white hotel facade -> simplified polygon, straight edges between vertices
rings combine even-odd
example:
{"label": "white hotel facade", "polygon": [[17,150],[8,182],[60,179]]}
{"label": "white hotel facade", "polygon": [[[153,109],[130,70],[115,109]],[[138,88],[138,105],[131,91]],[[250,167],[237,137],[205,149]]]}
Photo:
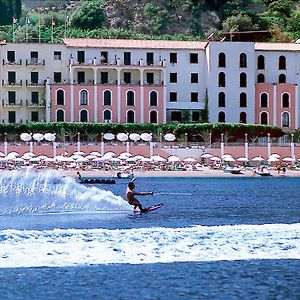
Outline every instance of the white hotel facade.
{"label": "white hotel facade", "polygon": [[1,83],[0,90],[1,96],[0,117],[1,123],[26,123],[34,121],[47,122],[65,121],[74,122],[128,122],[147,123],[194,122],[201,121],[201,113],[208,99],[209,122],[229,122],[273,125],[291,130],[299,127],[300,44],[280,44],[241,42],[212,42],[116,40],[78,39],[65,39],[62,44],[10,43],[2,42],[0,47],[1,67]]}

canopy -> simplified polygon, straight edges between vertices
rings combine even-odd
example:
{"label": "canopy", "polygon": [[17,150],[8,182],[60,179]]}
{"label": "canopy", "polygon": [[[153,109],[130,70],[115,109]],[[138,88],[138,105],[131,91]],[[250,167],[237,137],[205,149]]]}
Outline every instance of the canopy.
{"label": "canopy", "polygon": [[179,157],[174,155],[170,156],[168,158],[169,163],[170,162],[180,162],[181,161]]}

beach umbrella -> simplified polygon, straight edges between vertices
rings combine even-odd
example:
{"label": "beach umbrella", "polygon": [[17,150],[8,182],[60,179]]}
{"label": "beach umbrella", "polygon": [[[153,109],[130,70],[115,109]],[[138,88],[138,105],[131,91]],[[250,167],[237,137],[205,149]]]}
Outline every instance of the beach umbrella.
{"label": "beach umbrella", "polygon": [[37,156],[32,152],[27,152],[22,155],[24,156],[28,156],[32,157]]}
{"label": "beach umbrella", "polygon": [[218,156],[216,156],[210,157],[210,160],[215,161],[221,161],[221,158],[217,157]]}
{"label": "beach umbrella", "polygon": [[117,155],[113,152],[108,152],[106,153],[105,153],[103,157],[105,157],[105,159],[107,159],[115,156]]}
{"label": "beach umbrella", "polygon": [[224,159],[232,157],[232,155],[230,154],[225,154],[221,156],[221,159],[225,160]]}
{"label": "beach umbrella", "polygon": [[121,159],[112,157],[112,158],[109,159],[109,161],[113,163],[117,163],[121,162]]}
{"label": "beach umbrella", "polygon": [[43,160],[46,162],[53,162],[56,160],[54,158],[47,157],[47,158]]}
{"label": "beach umbrella", "polygon": [[41,161],[41,158],[39,157],[32,157],[30,160],[30,162],[37,162]]}
{"label": "beach umbrella", "polygon": [[169,161],[167,162],[180,162],[181,161],[179,157],[175,155],[171,155],[173,156],[169,156],[167,160]]}
{"label": "beach umbrella", "polygon": [[45,160],[50,157],[47,156],[45,155],[41,155],[36,158],[39,158],[41,160]]}
{"label": "beach umbrella", "polygon": [[128,135],[124,133],[118,133],[116,137],[119,141],[124,142],[128,140]]}
{"label": "beach umbrella", "polygon": [[39,142],[43,140],[44,138],[43,134],[39,133],[34,133],[36,134],[32,134],[34,135],[32,136],[34,140],[38,141]]}
{"label": "beach umbrella", "polygon": [[107,158],[101,157],[97,157],[92,160],[94,162],[98,162],[103,161]]}
{"label": "beach umbrella", "polygon": [[293,158],[289,157],[285,157],[281,160],[287,162],[292,162],[295,160]]}
{"label": "beach umbrella", "polygon": [[79,155],[80,156],[85,155],[85,152],[81,151],[76,151],[74,152],[73,153],[73,157],[75,155]]}
{"label": "beach umbrella", "polygon": [[240,157],[236,159],[237,161],[242,162],[247,162],[250,160],[245,157]]}
{"label": "beach umbrella", "polygon": [[182,160],[185,162],[192,163],[198,161],[196,159],[191,157],[188,157]]}
{"label": "beach umbrella", "polygon": [[47,141],[51,142],[55,141],[56,137],[55,134],[49,133],[45,133],[44,135],[44,139]]}
{"label": "beach umbrella", "polygon": [[174,134],[169,133],[165,135],[164,138],[166,141],[170,141],[170,142],[175,140],[176,138]]}
{"label": "beach umbrella", "polygon": [[103,136],[104,139],[107,140],[113,140],[115,137],[115,135],[111,133],[105,133]]}
{"label": "beach umbrella", "polygon": [[222,160],[229,162],[234,162],[235,160],[232,156],[228,156],[226,157]]}
{"label": "beach umbrella", "polygon": [[13,159],[19,156],[19,153],[15,152],[12,152],[8,153],[9,154],[5,157],[8,159]]}
{"label": "beach umbrella", "polygon": [[166,159],[158,155],[155,155],[150,157],[151,161],[156,162],[165,162],[166,160]]}
{"label": "beach umbrella", "polygon": [[271,154],[269,158],[273,157],[280,158],[280,155],[276,153],[272,154]]}
{"label": "beach umbrella", "polygon": [[5,157],[5,154],[2,152],[0,152],[0,157]]}
{"label": "beach umbrella", "polygon": [[119,156],[131,157],[133,155],[129,152],[122,152]]}
{"label": "beach umbrella", "polygon": [[253,156],[252,161],[265,161],[263,160],[265,159],[260,156],[256,156],[258,157],[254,157]]}
{"label": "beach umbrella", "polygon": [[141,155],[137,155],[133,157],[137,160],[140,160],[144,158],[145,157]]}
{"label": "beach umbrella", "polygon": [[65,159],[67,158],[65,156],[57,155],[59,156],[54,156],[53,160],[54,159],[56,161],[67,161]]}
{"label": "beach umbrella", "polygon": [[102,156],[101,153],[97,152],[98,151],[94,151],[89,154],[92,155],[99,157]]}
{"label": "beach umbrella", "polygon": [[130,162],[136,162],[137,161],[136,157],[129,157],[125,159],[127,160],[125,161]]}
{"label": "beach umbrella", "polygon": [[86,159],[91,160],[92,160],[98,156],[93,155],[89,155],[85,157]]}
{"label": "beach umbrella", "polygon": [[204,153],[206,154],[201,155],[201,158],[209,158],[213,157],[213,155],[208,153]]}
{"label": "beach umbrella", "polygon": [[280,160],[276,157],[271,157],[266,161],[271,162],[277,162]]}
{"label": "beach umbrella", "polygon": [[151,162],[152,161],[151,158],[145,157],[141,159],[141,162]]}
{"label": "beach umbrella", "polygon": [[141,139],[144,141],[149,142],[152,140],[152,135],[148,133],[142,133],[141,135]]}
{"label": "beach umbrella", "polygon": [[1,157],[0,160],[0,162],[4,162],[8,160],[6,157]]}
{"label": "beach umbrella", "polygon": [[75,160],[75,162],[78,162],[76,163],[81,162],[89,162],[89,159],[86,158],[82,156],[77,156]]}
{"label": "beach umbrella", "polygon": [[139,134],[135,133],[131,133],[129,136],[129,138],[135,142],[139,141],[141,138],[141,136]]}
{"label": "beach umbrella", "polygon": [[31,140],[32,138],[31,134],[26,133],[22,133],[20,136],[20,139],[25,142],[27,142]]}
{"label": "beach umbrella", "polygon": [[14,158],[13,160],[16,162],[23,162],[26,161],[22,158]]}

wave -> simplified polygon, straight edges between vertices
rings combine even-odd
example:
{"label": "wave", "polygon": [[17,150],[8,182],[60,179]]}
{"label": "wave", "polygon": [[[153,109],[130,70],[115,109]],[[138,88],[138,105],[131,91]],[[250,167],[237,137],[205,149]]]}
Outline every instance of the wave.
{"label": "wave", "polygon": [[47,171],[39,172],[29,171],[23,172],[20,171],[16,172],[8,172],[4,175],[0,176],[0,215],[23,214],[69,211],[92,211],[129,210],[129,205],[122,198],[113,194],[112,192],[99,189],[95,187],[86,187],[78,183],[72,177],[63,177],[58,171]]}
{"label": "wave", "polygon": [[130,264],[182,262],[191,261],[195,262],[206,261],[268,259],[300,259],[300,223],[292,224],[246,225],[222,226],[199,226],[180,228],[148,228],[113,230],[101,229],[58,229],[45,231],[31,230],[0,230],[0,268],[27,267],[37,267],[44,266],[55,267],[100,264],[119,264],[123,263]]}

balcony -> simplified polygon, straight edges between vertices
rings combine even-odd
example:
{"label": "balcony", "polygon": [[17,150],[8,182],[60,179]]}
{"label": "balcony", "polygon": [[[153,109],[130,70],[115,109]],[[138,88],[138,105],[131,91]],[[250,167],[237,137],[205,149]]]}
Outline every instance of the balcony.
{"label": "balcony", "polygon": [[21,87],[22,85],[22,80],[18,81],[11,81],[2,79],[2,86],[13,87]]}
{"label": "balcony", "polygon": [[22,100],[4,100],[3,98],[2,103],[2,107],[21,107],[22,105]]}
{"label": "balcony", "polygon": [[29,87],[39,87],[44,88],[45,86],[45,81],[38,80],[40,81],[36,82],[33,82],[26,80],[26,86]]}
{"label": "balcony", "polygon": [[43,60],[35,58],[31,58],[31,59],[26,60],[26,66],[33,66],[31,65],[38,66],[45,66],[45,60]]}
{"label": "balcony", "polygon": [[22,64],[22,59],[12,61],[6,60],[8,59],[3,59],[2,62],[3,66],[7,65],[10,66],[21,66]]}
{"label": "balcony", "polygon": [[30,108],[30,107],[37,108],[44,108],[46,107],[46,103],[45,100],[39,100],[38,102],[30,100],[26,100],[26,106]]}

